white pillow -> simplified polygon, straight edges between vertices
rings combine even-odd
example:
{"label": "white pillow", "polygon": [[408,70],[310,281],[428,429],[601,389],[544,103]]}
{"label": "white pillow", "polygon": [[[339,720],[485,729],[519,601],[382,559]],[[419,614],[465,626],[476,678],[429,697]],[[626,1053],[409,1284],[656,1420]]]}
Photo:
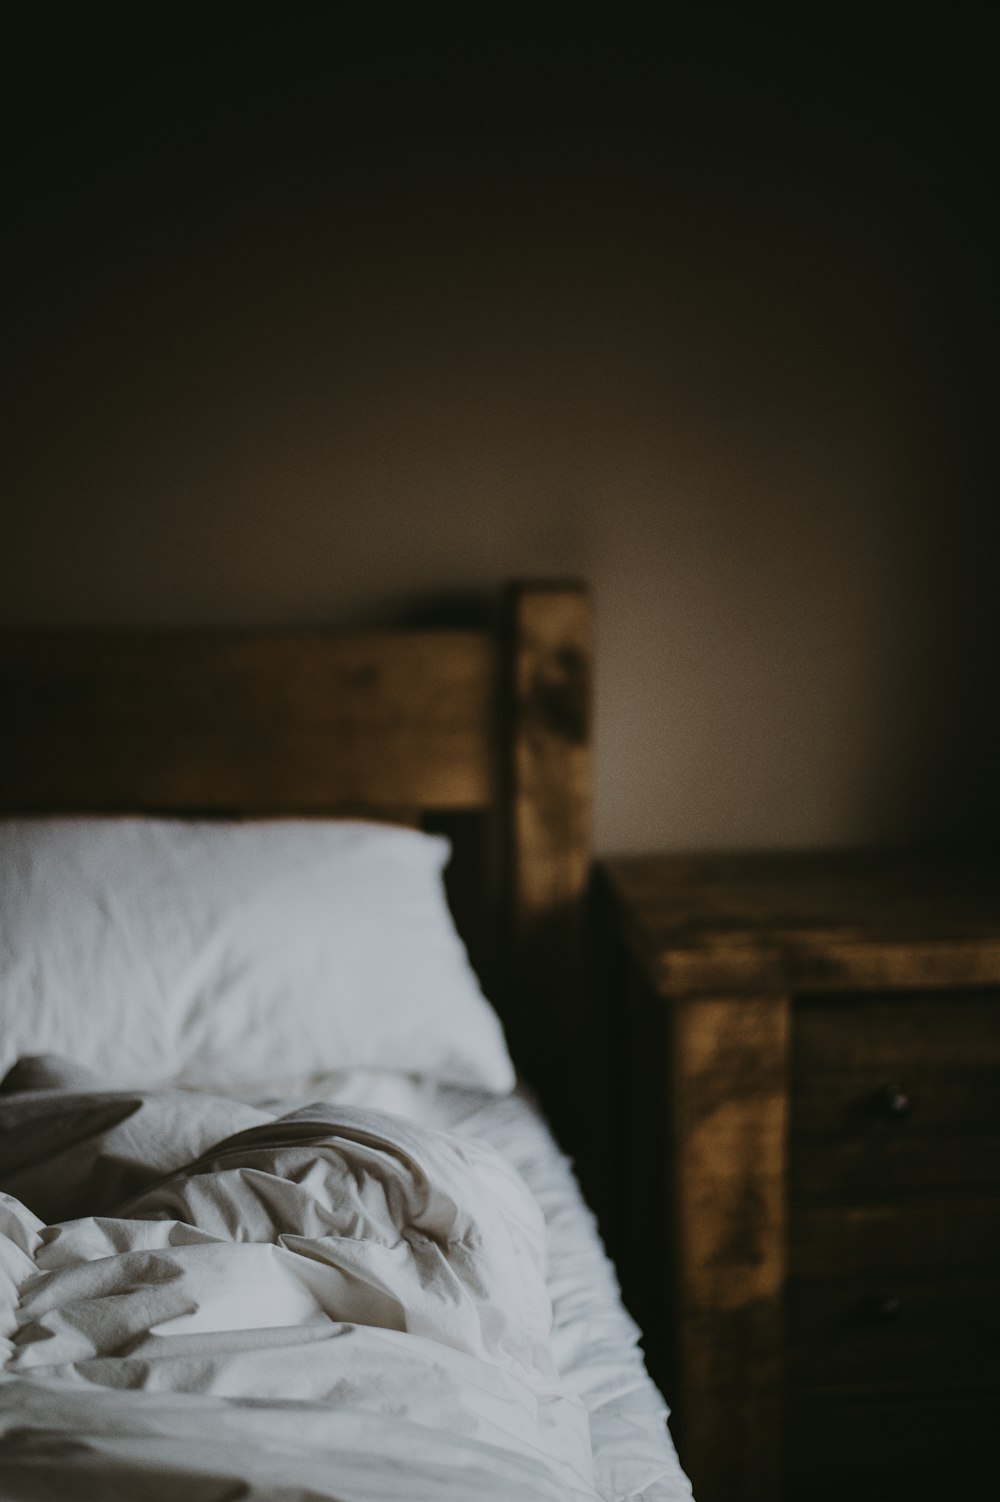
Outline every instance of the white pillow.
{"label": "white pillow", "polygon": [[498,1020],[483,996],[447,909],[441,877],[450,849],[442,837],[375,823],[304,820],[228,823],[122,818],[38,818],[0,822],[0,1075],[22,1054],[61,1053],[98,1072],[108,1084],[197,1086],[285,1080],[329,1070],[368,1068],[396,1070],[501,1092],[511,1089],[515,1078]]}

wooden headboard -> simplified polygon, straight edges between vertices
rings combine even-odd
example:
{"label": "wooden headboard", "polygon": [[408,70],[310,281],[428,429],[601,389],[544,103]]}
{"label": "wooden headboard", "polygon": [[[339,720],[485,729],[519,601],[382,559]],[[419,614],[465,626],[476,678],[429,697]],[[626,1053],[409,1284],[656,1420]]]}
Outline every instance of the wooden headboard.
{"label": "wooden headboard", "polygon": [[[578,585],[522,585],[510,589],[496,627],[475,629],[310,630],[50,629],[0,632],[0,811],[7,813],[121,813],[237,817],[363,814],[459,828],[474,816],[483,899],[470,904],[471,864],[456,850],[453,905],[476,929],[467,936],[526,1069],[537,1076],[549,1070],[550,1038],[565,1024],[556,997],[569,1006],[580,910],[590,864],[590,626],[588,594]],[[543,992],[549,997],[544,1025],[534,1005]]]}

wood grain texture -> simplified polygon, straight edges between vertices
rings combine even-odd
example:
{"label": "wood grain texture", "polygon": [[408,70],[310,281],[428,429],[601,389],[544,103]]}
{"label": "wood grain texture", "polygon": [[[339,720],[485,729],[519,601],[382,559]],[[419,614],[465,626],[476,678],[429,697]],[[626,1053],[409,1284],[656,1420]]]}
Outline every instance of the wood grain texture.
{"label": "wood grain texture", "polygon": [[510,875],[510,921],[518,967],[511,984],[512,1024],[521,1035],[525,1057],[539,1077],[556,1078],[565,1068],[574,1012],[578,1021],[579,963],[582,909],[591,863],[590,724],[591,686],[590,601],[582,585],[517,587],[509,598],[509,704],[507,841]]}
{"label": "wood grain texture", "polygon": [[[656,1276],[656,1253],[641,1261],[634,1280],[651,1312],[650,1350],[668,1352],[682,1340],[671,1396],[680,1413],[679,1448],[702,1502],[745,1502],[748,1497],[814,1502],[816,1496],[926,1497],[955,1494],[949,1477],[978,1475],[996,1456],[994,1417],[1000,1410],[995,1354],[1000,1333],[997,1279],[1000,1219],[1000,862],[974,858],[815,852],[772,855],[648,857],[608,861],[601,876],[608,918],[640,979],[641,1008],[661,1014],[667,1047],[650,1047],[633,1065],[629,1088],[669,1098],[674,1129],[655,1133],[650,1151],[664,1156],[659,1176],[671,1198],[670,1239],[659,1254],[659,1267],[677,1269],[670,1301],[647,1297]],[[951,1418],[942,1444],[907,1434],[909,1405],[933,1427],[944,1410]],[[784,1169],[774,1147],[785,1132]]]}
{"label": "wood grain texture", "polygon": [[788,1315],[788,1379],[793,1390],[839,1390],[847,1392],[926,1391],[940,1388],[944,1371],[951,1389],[995,1391],[997,1346],[1000,1341],[1000,1198],[983,1196],[902,1204],[799,1208],[790,1219]]}
{"label": "wood grain texture", "polygon": [[679,1373],[683,1399],[679,1438],[680,1453],[703,1502],[739,1496],[747,1502],[767,1502],[775,1497],[780,1467],[780,1397],[783,1356],[783,1299],[786,1267],[785,1196],[788,1117],[787,1077],[790,1028],[789,998],[756,996],[748,999],[706,998],[681,1002],[676,1009],[673,1084],[677,1210]]}
{"label": "wood grain texture", "polygon": [[582,588],[541,585],[517,589],[500,625],[471,629],[408,627],[387,630],[177,629],[36,630],[0,632],[0,810],[7,813],[128,813],[236,817],[359,815],[421,823],[448,833],[455,853],[446,878],[463,933],[492,998],[529,1021],[523,1036],[556,1039],[565,1027],[565,990],[553,990],[552,979],[573,975],[589,854],[589,604]]}
{"label": "wood grain texture", "polygon": [[995,861],[974,861],[866,852],[796,853],[644,857],[609,861],[609,876],[619,896],[627,935],[644,967],[663,988],[677,993],[790,989],[807,993],[827,990],[961,987],[991,984],[1000,972],[1000,865]]}
{"label": "wood grain texture", "polygon": [[590,608],[586,591],[581,586],[519,587],[511,601],[513,669],[512,678],[511,790],[512,852],[517,888],[515,927],[525,933],[560,910],[575,910],[587,883],[591,853],[590,824],[590,712],[591,686]]}
{"label": "wood grain texture", "polygon": [[792,1078],[793,1125],[789,1193],[795,1203],[887,1201],[929,1196],[944,1201],[980,1191],[1000,1195],[1000,990],[909,992],[817,996],[802,1000],[796,1008]]}
{"label": "wood grain texture", "polygon": [[429,810],[485,807],[497,796],[497,647],[481,632],[442,632],[62,631],[7,633],[0,637],[0,694],[5,709],[0,737],[0,799],[6,811],[211,811],[255,813],[401,808]]}

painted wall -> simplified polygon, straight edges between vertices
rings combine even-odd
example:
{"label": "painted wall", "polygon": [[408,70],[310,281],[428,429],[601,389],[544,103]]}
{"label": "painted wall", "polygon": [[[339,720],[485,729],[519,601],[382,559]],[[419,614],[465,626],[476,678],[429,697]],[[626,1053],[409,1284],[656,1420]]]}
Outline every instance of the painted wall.
{"label": "painted wall", "polygon": [[580,575],[592,581],[597,607],[597,833],[599,849],[847,843],[996,833],[991,465],[982,331],[995,312],[977,168],[982,153],[975,46],[958,36],[946,65],[930,45],[902,59],[888,35],[862,59],[846,41],[689,33],[669,44],[431,45],[415,41],[347,46],[290,30],[141,43],[80,21],[42,61],[25,46],[15,213],[0,611],[4,622],[296,623],[394,619],[436,594],[492,589],[510,577]]}

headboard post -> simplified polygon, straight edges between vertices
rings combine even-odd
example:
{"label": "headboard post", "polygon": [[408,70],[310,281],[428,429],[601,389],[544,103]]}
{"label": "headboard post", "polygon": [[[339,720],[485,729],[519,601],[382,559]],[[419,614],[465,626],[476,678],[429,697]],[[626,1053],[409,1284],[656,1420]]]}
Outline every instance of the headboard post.
{"label": "headboard post", "polygon": [[[577,583],[515,585],[507,598],[507,672],[509,725],[506,776],[507,906],[509,917],[511,968],[505,1012],[514,1050],[529,1078],[557,1081],[565,1074],[567,1049],[581,1021],[578,1005],[582,912],[591,863],[590,735],[591,708],[591,608],[587,589]],[[545,1101],[558,1117],[558,1102]]]}

